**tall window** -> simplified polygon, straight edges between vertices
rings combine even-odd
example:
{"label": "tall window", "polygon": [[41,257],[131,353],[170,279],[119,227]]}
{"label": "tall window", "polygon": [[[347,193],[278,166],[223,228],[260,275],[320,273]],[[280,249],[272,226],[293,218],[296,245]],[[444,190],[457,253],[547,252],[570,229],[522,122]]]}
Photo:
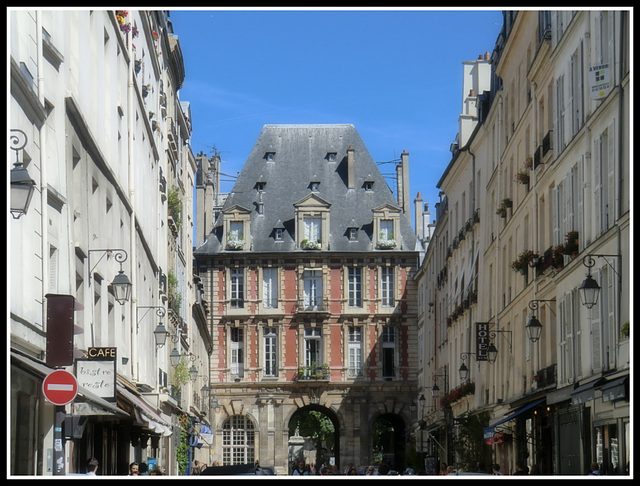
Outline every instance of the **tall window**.
{"label": "tall window", "polygon": [[273,377],[277,376],[277,328],[273,327],[268,327],[264,329],[263,343],[264,341],[264,353],[263,374],[264,376]]}
{"label": "tall window", "polygon": [[264,308],[277,308],[278,304],[278,283],[277,278],[278,272],[278,268],[263,268],[263,304]]}
{"label": "tall window", "polygon": [[230,274],[230,298],[231,308],[244,308],[244,269],[231,269]]}
{"label": "tall window", "polygon": [[358,326],[350,326],[349,329],[348,348],[349,364],[348,372],[350,377],[357,377],[362,376],[362,327]]}
{"label": "tall window", "polygon": [[308,370],[322,365],[322,336],[320,328],[310,328],[304,328],[304,340],[305,360],[304,364],[307,369]]}
{"label": "tall window", "polygon": [[241,415],[235,415],[228,418],[223,424],[222,453],[223,465],[245,464],[254,463],[255,459],[255,432],[253,423],[248,417]]}
{"label": "tall window", "polygon": [[243,328],[230,328],[231,332],[230,352],[231,363],[230,370],[233,377],[242,377],[244,369],[244,349]]}
{"label": "tall window", "polygon": [[382,334],[382,377],[395,377],[395,328],[390,326],[384,326]]}
{"label": "tall window", "polygon": [[313,310],[321,308],[322,300],[322,275],[321,270],[306,270],[303,275],[304,293],[304,301],[303,303],[305,310]]}
{"label": "tall window", "polygon": [[381,267],[381,301],[383,307],[393,307],[395,303],[394,300],[394,284],[393,267]]}
{"label": "tall window", "polygon": [[362,267],[350,267],[348,270],[348,303],[349,307],[362,307]]}

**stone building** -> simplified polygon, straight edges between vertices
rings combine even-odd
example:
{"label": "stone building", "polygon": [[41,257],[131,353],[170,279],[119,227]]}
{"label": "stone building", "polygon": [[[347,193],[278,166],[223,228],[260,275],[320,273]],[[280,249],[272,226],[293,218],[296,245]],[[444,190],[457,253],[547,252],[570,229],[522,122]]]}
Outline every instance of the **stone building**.
{"label": "stone building", "polygon": [[[196,163],[189,145],[191,131],[189,108],[177,95],[185,76],[182,54],[167,11],[18,9],[9,11],[10,94],[9,119],[12,140],[16,136],[15,154],[34,182],[34,192],[26,213],[9,224],[11,259],[9,263],[11,384],[10,475],[44,475],[85,472],[87,458],[97,457],[100,475],[127,474],[129,462],[157,462],[166,472],[177,474],[176,451],[180,441],[179,417],[186,413],[198,423],[209,403],[201,398],[202,376],[208,377],[208,349],[212,344],[203,325],[206,312],[192,270],[192,193]],[[75,374],[79,382],[77,398],[65,405],[55,406],[43,396],[43,379],[56,368]],[[169,356],[174,346],[195,370],[195,381],[176,383]],[[62,322],[60,308],[52,305],[59,297],[74,304],[72,315]],[[130,285],[127,297],[122,300],[115,285],[117,276],[125,276]],[[169,345],[155,346],[155,331],[164,327],[170,334]],[[60,408],[68,428],[53,427]],[[87,379],[100,371],[103,380]]]}
{"label": "stone building", "polygon": [[399,182],[395,199],[353,125],[265,125],[230,194],[212,220],[213,207],[204,220],[215,221],[206,239],[194,252],[196,271],[202,281],[210,310],[214,349],[211,358],[211,386],[216,405],[210,416],[214,435],[214,459],[225,465],[255,461],[275,467],[279,473],[289,473],[289,442],[294,415],[304,411],[318,411],[330,419],[334,428],[334,447],[322,452],[324,459],[339,464],[368,464],[380,459],[400,468],[405,462],[412,423],[416,418],[416,333],[415,292],[412,276],[417,267],[419,244],[408,220],[408,196],[401,193],[408,184],[408,153],[404,152],[398,162]]}
{"label": "stone building", "polygon": [[[443,191],[437,210],[437,225],[418,275],[420,330],[426,342],[419,391],[437,388],[448,393],[425,403],[417,432],[429,435],[428,453],[460,467],[473,467],[477,461],[500,463],[503,473],[513,473],[517,462],[540,468],[543,474],[586,474],[593,460],[608,474],[628,474],[630,453],[630,284],[629,73],[629,12],[623,11],[504,11],[504,24],[491,56],[491,83],[481,95],[476,126],[463,145],[453,147],[452,158],[438,185]],[[583,292],[594,287],[597,281],[599,301],[585,301]]]}

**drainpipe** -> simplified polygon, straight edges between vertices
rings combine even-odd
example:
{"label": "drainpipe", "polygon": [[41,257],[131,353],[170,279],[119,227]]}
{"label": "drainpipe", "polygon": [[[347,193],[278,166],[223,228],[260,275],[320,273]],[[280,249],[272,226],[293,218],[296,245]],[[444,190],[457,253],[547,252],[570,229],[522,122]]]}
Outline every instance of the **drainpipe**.
{"label": "drainpipe", "polygon": [[132,286],[131,291],[130,314],[132,323],[130,327],[131,331],[130,344],[130,369],[132,378],[136,380],[138,376],[137,361],[137,349],[138,345],[137,334],[137,326],[132,324],[136,315],[135,310],[137,303],[137,291],[136,282],[137,278],[136,231],[136,214],[134,170],[134,132],[135,121],[134,98],[134,57],[131,30],[126,35],[129,59],[128,71],[127,88],[128,120],[128,145],[127,149],[128,169],[128,192],[131,206],[130,225],[130,255],[131,277]]}
{"label": "drainpipe", "polygon": [[[39,151],[41,211],[40,220],[41,226],[42,284],[42,293],[41,291],[43,324],[46,323],[46,300],[42,297],[49,292],[49,254],[48,223],[48,190],[46,136],[46,119],[43,125],[38,131],[40,151]],[[37,89],[39,102],[43,107],[45,103],[44,88],[44,62],[43,51],[42,14],[40,10],[36,10],[36,33],[37,55]]]}

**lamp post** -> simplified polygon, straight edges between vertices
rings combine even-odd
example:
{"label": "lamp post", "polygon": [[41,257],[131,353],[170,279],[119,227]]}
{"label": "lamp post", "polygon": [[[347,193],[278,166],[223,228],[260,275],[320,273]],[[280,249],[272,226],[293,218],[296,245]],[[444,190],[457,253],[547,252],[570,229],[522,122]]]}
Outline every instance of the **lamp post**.
{"label": "lamp post", "polygon": [[[162,306],[137,306],[136,311],[136,329],[138,329],[138,326],[141,321],[151,309],[156,309],[156,315],[160,318],[166,317],[166,309]],[[162,347],[165,345],[167,336],[169,334],[161,320],[154,330],[154,338],[156,347]],[[146,309],[145,313],[142,317],[138,317],[139,309]]]}
{"label": "lamp post", "polygon": [[11,206],[10,211],[14,219],[19,219],[22,215],[26,214],[35,189],[35,181],[31,179],[26,168],[20,160],[18,152],[26,146],[28,139],[26,135],[22,130],[16,129],[10,129],[15,133],[10,136],[11,149],[16,152],[16,160],[14,163],[14,167],[11,171],[11,185],[10,202]]}

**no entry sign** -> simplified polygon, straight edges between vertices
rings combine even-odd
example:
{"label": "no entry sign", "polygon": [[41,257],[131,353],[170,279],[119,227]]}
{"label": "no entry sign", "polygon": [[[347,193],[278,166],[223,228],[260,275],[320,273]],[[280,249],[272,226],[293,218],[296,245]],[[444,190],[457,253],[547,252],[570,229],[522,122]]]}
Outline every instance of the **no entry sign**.
{"label": "no entry sign", "polygon": [[43,382],[43,392],[46,399],[55,405],[66,405],[74,400],[78,391],[78,384],[74,375],[64,370],[56,370],[49,374]]}

